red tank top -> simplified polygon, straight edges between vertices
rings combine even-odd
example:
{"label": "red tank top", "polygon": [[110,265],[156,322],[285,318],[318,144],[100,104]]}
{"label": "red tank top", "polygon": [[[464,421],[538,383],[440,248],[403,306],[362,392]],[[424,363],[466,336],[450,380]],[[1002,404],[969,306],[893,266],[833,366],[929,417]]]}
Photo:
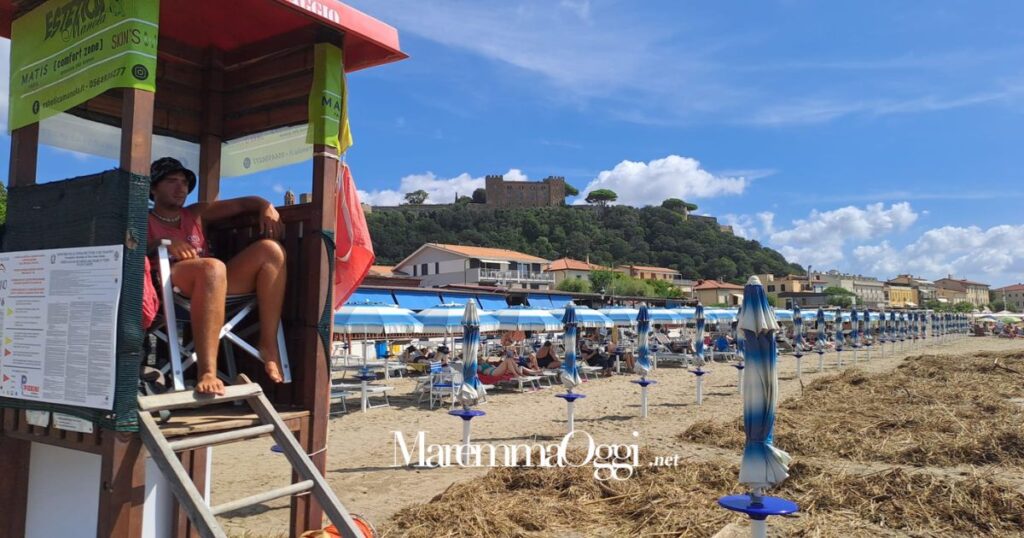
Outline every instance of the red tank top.
{"label": "red tank top", "polygon": [[155,217],[151,212],[148,217],[148,245],[151,247],[157,244],[163,239],[186,241],[196,249],[200,257],[210,256],[206,246],[206,240],[201,227],[194,215],[186,209],[182,208],[180,222],[173,224],[163,222]]}

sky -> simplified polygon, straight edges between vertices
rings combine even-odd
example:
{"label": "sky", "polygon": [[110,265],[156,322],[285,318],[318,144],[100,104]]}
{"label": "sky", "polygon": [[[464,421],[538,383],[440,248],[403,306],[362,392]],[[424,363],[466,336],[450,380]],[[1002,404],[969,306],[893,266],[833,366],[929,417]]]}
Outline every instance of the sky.
{"label": "sky", "polygon": [[[396,205],[407,191],[425,189],[430,203],[446,203],[483,185],[485,174],[504,174],[506,179],[533,180],[562,175],[583,194],[598,187],[615,190],[622,205],[653,205],[673,196],[700,205],[698,209],[801,264],[889,278],[903,272],[934,279],[952,275],[1000,286],[1024,281],[1024,153],[1020,149],[1024,134],[1024,4],[1010,1],[886,2],[553,0],[348,0],[350,4],[396,27],[409,60],[349,74],[349,111],[355,142],[346,157],[366,203]],[[222,197],[256,193],[279,203],[284,190],[309,191],[311,166],[307,163],[222,182]],[[94,172],[113,165],[109,160],[48,148],[40,156],[40,181]],[[0,169],[7,170],[9,138],[0,141]],[[8,42],[0,44],[6,70]],[[6,92],[0,112],[6,122]]]}

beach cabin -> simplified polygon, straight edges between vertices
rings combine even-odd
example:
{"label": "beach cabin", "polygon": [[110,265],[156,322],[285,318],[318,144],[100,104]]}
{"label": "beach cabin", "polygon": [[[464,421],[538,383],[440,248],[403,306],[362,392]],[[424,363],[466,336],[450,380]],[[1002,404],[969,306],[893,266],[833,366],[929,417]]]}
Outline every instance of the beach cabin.
{"label": "beach cabin", "polygon": [[[155,468],[139,432],[139,373],[143,340],[140,322],[150,163],[156,157],[173,154],[197,172],[199,200],[217,200],[221,179],[292,162],[312,160],[311,201],[279,208],[289,269],[283,323],[292,381],[281,385],[267,383],[261,365],[241,360],[237,369],[259,383],[279,418],[322,473],[326,461],[329,382],[328,362],[339,156],[344,110],[343,74],[404,59],[395,29],[336,0],[44,0],[0,0],[0,34],[11,39],[9,212],[0,269],[36,275],[16,281],[0,277],[4,350],[0,421],[0,537],[51,536],[151,537],[209,535],[170,496],[168,476]],[[247,407],[230,405],[175,411],[160,430],[168,440],[181,440],[197,434],[232,436],[229,432],[255,424],[258,419]],[[40,143],[112,153],[116,170],[82,170],[82,177],[36,185]],[[259,237],[255,219],[238,219],[206,232],[216,255],[225,259]],[[210,457],[230,457],[229,448],[184,448],[176,454],[198,491],[208,493]],[[320,496],[292,496],[290,516],[291,535],[323,527]],[[87,349],[53,351],[62,345],[60,331],[69,331],[65,347],[88,342]],[[343,535],[355,536],[351,526],[340,525]]]}

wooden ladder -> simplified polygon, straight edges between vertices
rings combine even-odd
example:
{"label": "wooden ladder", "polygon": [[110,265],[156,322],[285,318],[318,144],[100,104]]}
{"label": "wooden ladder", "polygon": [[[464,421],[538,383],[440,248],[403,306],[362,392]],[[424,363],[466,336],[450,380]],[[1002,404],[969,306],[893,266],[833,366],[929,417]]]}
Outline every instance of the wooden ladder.
{"label": "wooden ladder", "polygon": [[[275,499],[312,491],[330,520],[345,538],[362,538],[362,534],[349,514],[341,504],[309,457],[304,451],[262,391],[259,385],[240,375],[236,384],[227,387],[224,396],[198,395],[191,390],[139,397],[139,420],[142,439],[155,463],[166,478],[175,496],[193,524],[203,538],[228,538],[215,516]],[[268,433],[273,437],[302,481],[290,485],[211,507],[204,500],[175,453],[186,450],[257,437]],[[199,407],[245,400],[260,419],[261,425],[204,435],[189,436],[173,441],[168,441],[151,414],[159,411]]]}

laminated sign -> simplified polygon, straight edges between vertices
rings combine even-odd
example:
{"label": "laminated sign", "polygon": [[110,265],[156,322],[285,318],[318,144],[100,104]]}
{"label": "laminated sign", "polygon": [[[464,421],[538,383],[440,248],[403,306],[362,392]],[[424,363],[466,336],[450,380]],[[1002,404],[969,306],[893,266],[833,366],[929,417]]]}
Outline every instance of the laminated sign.
{"label": "laminated sign", "polygon": [[133,88],[155,91],[159,4],[158,0],[49,0],[12,22],[9,122],[11,130],[37,122],[78,105],[112,88]]}

